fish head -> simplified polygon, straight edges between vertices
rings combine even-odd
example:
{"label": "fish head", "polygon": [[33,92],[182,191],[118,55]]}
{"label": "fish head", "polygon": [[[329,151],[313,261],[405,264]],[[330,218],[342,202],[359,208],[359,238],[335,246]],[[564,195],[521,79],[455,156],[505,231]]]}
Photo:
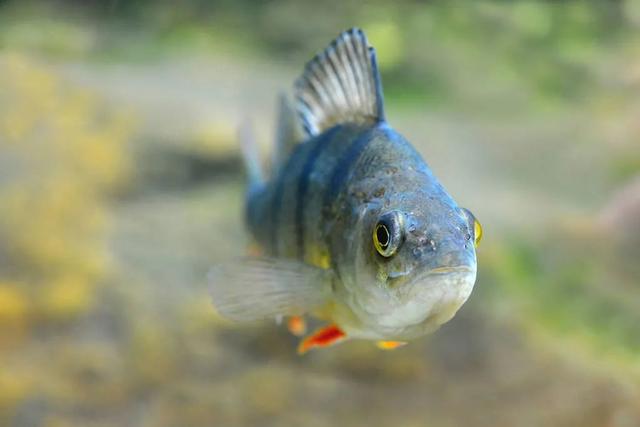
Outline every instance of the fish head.
{"label": "fish head", "polygon": [[450,320],[470,295],[476,279],[477,268],[475,246],[481,235],[480,225],[470,211],[459,207],[441,186],[437,185],[380,205],[369,209],[360,222],[358,233],[360,239],[351,298],[352,308],[361,320],[382,333],[384,338],[410,338],[433,331],[440,325]]}

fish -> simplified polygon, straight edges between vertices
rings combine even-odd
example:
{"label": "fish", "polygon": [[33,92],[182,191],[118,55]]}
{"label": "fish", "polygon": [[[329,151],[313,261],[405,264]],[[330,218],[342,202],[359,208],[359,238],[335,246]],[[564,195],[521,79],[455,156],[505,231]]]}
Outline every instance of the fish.
{"label": "fish", "polygon": [[353,339],[372,340],[381,349],[395,349],[409,341],[432,332],[451,319],[470,296],[475,284],[477,271],[476,249],[482,236],[482,227],[471,211],[458,205],[441,184],[418,151],[388,123],[385,115],[382,86],[375,50],[361,29],[353,28],[343,32],[308,63],[294,85],[294,103],[285,95],[280,96],[274,148],[269,175],[265,171],[254,140],[247,132],[241,132],[240,141],[248,178],[245,208],[246,224],[258,250],[250,256],[240,257],[212,269],[208,277],[214,306],[223,317],[240,322],[287,317],[290,331],[299,336],[306,334],[305,316],[314,317],[325,325],[300,339],[299,353]]}

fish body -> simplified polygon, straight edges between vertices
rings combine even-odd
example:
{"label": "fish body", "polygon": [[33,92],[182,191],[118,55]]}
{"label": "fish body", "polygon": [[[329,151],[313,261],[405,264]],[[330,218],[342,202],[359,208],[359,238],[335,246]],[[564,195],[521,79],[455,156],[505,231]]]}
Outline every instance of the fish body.
{"label": "fish body", "polygon": [[[361,30],[353,29],[342,34],[321,54],[311,61],[296,85],[297,118],[285,102],[281,103],[278,149],[270,179],[265,181],[260,178],[263,174],[254,171],[247,195],[246,218],[249,230],[264,253],[262,258],[246,259],[214,271],[211,276],[214,303],[222,314],[239,321],[275,315],[312,314],[335,325],[335,329],[321,331],[322,336],[358,338],[386,341],[380,348],[395,348],[402,342],[430,332],[451,318],[470,295],[476,278],[475,244],[480,238],[479,224],[468,210],[460,208],[439,182],[421,156],[405,138],[387,123],[383,110],[382,89],[374,53]],[[257,163],[249,143],[244,143],[248,168],[256,168]],[[303,129],[301,143],[296,124]]]}

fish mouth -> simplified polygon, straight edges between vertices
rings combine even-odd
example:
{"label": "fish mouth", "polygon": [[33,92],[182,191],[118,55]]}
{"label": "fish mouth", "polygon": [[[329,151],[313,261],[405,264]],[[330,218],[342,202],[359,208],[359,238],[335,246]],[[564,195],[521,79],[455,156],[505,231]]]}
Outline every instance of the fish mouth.
{"label": "fish mouth", "polygon": [[470,273],[476,270],[470,266],[466,265],[461,265],[457,266],[447,266],[439,267],[429,270],[421,277],[425,276],[438,275],[452,273],[463,273],[465,272]]}
{"label": "fish mouth", "polygon": [[397,273],[393,276],[390,275],[388,279],[390,286],[394,288],[404,285],[411,285],[413,286],[422,283],[429,287],[435,286],[441,282],[435,279],[447,276],[460,276],[475,273],[476,269],[474,267],[466,265],[459,265],[457,266],[447,266],[437,267],[429,270],[414,277],[409,277],[409,272],[402,272],[405,274],[399,274]]}

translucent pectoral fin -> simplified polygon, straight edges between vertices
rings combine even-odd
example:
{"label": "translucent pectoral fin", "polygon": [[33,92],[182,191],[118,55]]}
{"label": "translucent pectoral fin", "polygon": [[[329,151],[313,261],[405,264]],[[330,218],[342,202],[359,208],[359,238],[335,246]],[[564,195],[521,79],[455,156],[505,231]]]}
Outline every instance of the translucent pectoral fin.
{"label": "translucent pectoral fin", "polygon": [[267,258],[243,258],[212,269],[208,277],[214,305],[221,315],[235,321],[249,321],[274,317],[278,315],[299,315],[312,310],[326,303],[331,294],[331,272],[296,261]]}

